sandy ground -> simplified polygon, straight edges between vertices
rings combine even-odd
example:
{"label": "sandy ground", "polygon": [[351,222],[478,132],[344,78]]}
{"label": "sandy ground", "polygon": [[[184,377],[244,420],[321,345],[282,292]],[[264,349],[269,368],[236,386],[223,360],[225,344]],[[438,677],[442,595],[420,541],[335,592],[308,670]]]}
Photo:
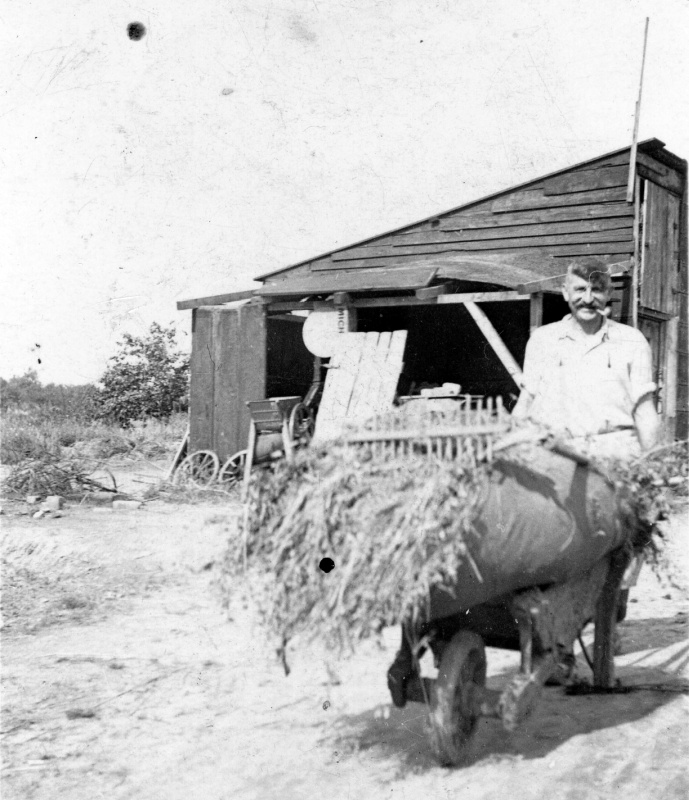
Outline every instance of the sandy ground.
{"label": "sandy ground", "polygon": [[[236,529],[240,506],[231,500],[220,506],[181,506],[152,502],[135,512],[70,506],[60,519],[35,520],[7,513],[3,517],[4,591],[2,752],[3,798],[118,798],[208,800],[236,798],[451,798],[626,798],[683,799],[689,796],[688,739],[687,553],[689,517],[684,509],[669,528],[676,586],[668,585],[644,567],[622,628],[622,653],[617,659],[618,677],[633,690],[626,694],[567,696],[561,688],[547,688],[533,716],[509,736],[497,720],[481,720],[465,768],[447,770],[436,765],[430,748],[423,707],[413,704],[401,711],[391,706],[384,679],[397,642],[395,630],[346,659],[295,642],[289,652],[292,673],[286,677],[249,604],[237,603],[228,620],[213,586],[225,541]],[[516,669],[517,654],[493,649],[488,651],[489,687],[498,688]]]}

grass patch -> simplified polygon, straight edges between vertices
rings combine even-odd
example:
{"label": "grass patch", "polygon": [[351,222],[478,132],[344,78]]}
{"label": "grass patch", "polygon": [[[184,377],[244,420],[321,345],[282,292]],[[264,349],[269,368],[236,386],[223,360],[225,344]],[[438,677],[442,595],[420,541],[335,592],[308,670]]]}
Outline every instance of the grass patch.
{"label": "grass patch", "polygon": [[188,419],[186,414],[174,414],[167,423],[155,420],[135,423],[128,430],[116,425],[99,422],[81,422],[53,414],[9,408],[3,413],[3,432],[0,444],[0,462],[12,466],[28,459],[40,459],[47,455],[59,458],[72,452],[84,457],[95,459],[106,459],[119,456],[155,460],[173,456],[185,433]]}

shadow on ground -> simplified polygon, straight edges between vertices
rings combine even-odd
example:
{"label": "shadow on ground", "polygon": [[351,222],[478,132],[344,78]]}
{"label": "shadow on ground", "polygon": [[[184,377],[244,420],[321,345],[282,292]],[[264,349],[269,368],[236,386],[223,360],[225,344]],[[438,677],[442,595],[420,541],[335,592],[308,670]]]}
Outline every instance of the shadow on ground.
{"label": "shadow on ground", "polygon": [[[689,665],[689,647],[686,643],[687,615],[678,615],[675,619],[649,619],[625,622],[623,634],[623,652],[627,655],[618,672],[622,685],[629,688],[627,693],[567,695],[562,687],[546,687],[533,714],[512,734],[507,733],[498,719],[480,718],[467,751],[464,767],[516,759],[541,759],[574,737],[635,722],[651,714],[689,690],[689,684],[684,676]],[[422,704],[412,703],[400,710],[391,705],[378,706],[360,714],[342,716],[327,736],[328,747],[336,751],[341,760],[360,752],[371,760],[396,762],[394,780],[438,768],[430,743],[431,738],[427,715]],[[514,673],[510,671],[490,678],[490,685],[495,688],[507,682]],[[581,677],[590,681],[590,672],[582,661],[578,672]]]}
{"label": "shadow on ground", "polygon": [[627,654],[644,650],[662,648],[672,646],[681,642],[686,642],[689,631],[689,619],[686,613],[680,612],[673,618],[666,617],[626,620],[618,626],[620,641],[619,655]]}

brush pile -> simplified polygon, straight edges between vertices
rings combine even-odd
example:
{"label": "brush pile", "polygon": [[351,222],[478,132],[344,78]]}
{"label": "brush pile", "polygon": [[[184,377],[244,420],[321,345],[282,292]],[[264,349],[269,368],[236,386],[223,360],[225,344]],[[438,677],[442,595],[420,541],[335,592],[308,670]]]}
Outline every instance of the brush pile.
{"label": "brush pile", "polygon": [[115,492],[117,488],[114,479],[112,487],[106,486],[88,476],[97,469],[80,458],[63,458],[45,451],[40,457],[26,458],[15,464],[2,484],[3,493],[11,497],[23,497],[27,495],[36,495],[40,496],[57,495],[68,496],[74,493],[93,490]]}

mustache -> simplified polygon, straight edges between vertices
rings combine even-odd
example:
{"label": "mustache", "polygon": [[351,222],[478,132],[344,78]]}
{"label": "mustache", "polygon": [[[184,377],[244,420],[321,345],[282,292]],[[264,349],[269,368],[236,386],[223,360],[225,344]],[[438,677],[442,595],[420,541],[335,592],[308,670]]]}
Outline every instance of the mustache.
{"label": "mustache", "polygon": [[578,309],[584,309],[594,311],[603,316],[609,316],[611,309],[606,306],[601,307],[595,304],[579,303],[574,305]]}

